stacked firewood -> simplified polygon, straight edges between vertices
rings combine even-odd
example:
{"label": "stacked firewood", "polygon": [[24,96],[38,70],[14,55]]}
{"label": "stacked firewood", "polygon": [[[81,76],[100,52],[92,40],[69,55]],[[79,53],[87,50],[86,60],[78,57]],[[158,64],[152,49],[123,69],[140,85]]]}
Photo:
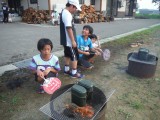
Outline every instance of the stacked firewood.
{"label": "stacked firewood", "polygon": [[89,5],[90,6],[85,5],[82,5],[81,7],[82,11],[81,11],[79,16],[81,20],[81,22],[88,23],[101,22],[105,22],[105,17],[101,14],[103,13],[98,12],[97,13],[94,7],[95,6]]}
{"label": "stacked firewood", "polygon": [[30,24],[36,24],[47,23],[47,22],[50,18],[49,19],[49,15],[46,11],[42,10],[38,10],[31,8],[27,8],[29,9],[24,10],[22,17],[22,21],[27,23]]}

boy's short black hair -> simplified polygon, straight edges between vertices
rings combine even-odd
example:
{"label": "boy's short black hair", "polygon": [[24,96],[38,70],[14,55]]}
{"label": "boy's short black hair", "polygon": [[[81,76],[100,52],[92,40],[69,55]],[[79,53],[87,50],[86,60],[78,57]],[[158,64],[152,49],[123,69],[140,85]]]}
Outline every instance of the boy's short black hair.
{"label": "boy's short black hair", "polygon": [[97,39],[97,36],[94,34],[89,35],[89,38],[92,39],[94,38]]}
{"label": "boy's short black hair", "polygon": [[52,41],[51,43],[51,40],[50,40],[46,38],[42,38],[38,41],[37,48],[39,51],[43,50],[44,46],[46,45],[50,45],[51,47],[51,51],[53,47]]}
{"label": "boy's short black hair", "polygon": [[66,7],[70,7],[72,5],[69,3],[70,2],[66,3]]}
{"label": "boy's short black hair", "polygon": [[93,34],[93,29],[90,25],[86,25],[82,28],[85,29],[85,28],[88,29],[90,34]]}

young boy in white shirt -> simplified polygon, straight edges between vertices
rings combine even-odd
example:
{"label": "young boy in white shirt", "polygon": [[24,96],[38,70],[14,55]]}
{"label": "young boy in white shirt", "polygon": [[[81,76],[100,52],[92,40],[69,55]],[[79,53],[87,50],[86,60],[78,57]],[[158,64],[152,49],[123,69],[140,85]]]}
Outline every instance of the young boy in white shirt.
{"label": "young boy in white shirt", "polygon": [[39,87],[38,93],[44,93],[43,87],[42,87],[44,80],[44,78],[55,77],[59,76],[58,75],[58,73],[61,69],[59,64],[59,60],[57,56],[56,56],[51,53],[53,46],[52,42],[48,39],[47,38],[43,38],[39,40],[37,44],[37,49],[39,50],[40,54],[33,56],[32,60],[29,67],[32,71],[35,76],[35,80],[40,83],[40,89]]}

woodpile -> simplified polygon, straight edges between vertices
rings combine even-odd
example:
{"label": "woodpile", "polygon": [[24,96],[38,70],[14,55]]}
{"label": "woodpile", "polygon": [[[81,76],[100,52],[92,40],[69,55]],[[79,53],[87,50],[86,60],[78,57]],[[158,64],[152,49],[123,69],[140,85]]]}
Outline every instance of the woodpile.
{"label": "woodpile", "polygon": [[50,18],[48,13],[44,10],[38,10],[31,8],[27,8],[29,9],[24,10],[22,17],[22,21],[29,24],[36,24],[47,23],[47,22]]}
{"label": "woodpile", "polygon": [[95,6],[89,5],[90,6],[84,5],[82,5],[81,7],[82,11],[81,11],[79,16],[81,20],[82,23],[88,23],[101,22],[105,22],[105,18],[102,13],[98,12],[97,13],[94,7]]}

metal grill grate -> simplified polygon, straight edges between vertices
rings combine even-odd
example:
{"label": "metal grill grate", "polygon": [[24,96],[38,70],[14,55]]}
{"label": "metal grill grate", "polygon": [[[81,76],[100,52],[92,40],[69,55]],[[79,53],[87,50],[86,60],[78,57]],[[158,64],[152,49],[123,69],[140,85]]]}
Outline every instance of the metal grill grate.
{"label": "metal grill grate", "polygon": [[92,106],[94,110],[94,116],[91,118],[83,118],[79,115],[72,112],[65,107],[67,103],[68,104],[71,104],[71,88],[65,90],[67,91],[63,92],[65,93],[59,94],[59,96],[55,98],[48,103],[42,107],[40,108],[40,112],[41,111],[55,120],[93,120],[109,99],[110,97],[114,92],[113,90],[110,94],[109,92],[109,97],[108,95],[106,99],[106,97],[101,90],[96,87],[94,87],[93,92],[93,97],[91,101],[86,103]]}

